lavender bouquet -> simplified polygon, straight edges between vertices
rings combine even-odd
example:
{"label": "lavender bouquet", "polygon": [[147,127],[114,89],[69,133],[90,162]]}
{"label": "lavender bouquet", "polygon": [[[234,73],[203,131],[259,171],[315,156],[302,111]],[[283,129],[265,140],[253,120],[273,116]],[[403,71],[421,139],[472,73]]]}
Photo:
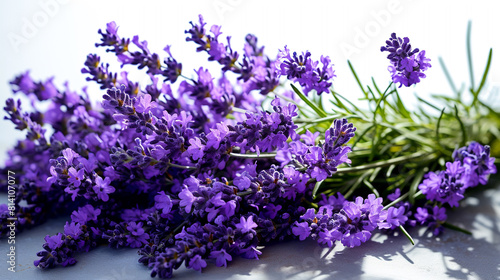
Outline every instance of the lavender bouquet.
{"label": "lavender bouquet", "polygon": [[[363,94],[362,104],[333,90],[335,72],[330,58],[284,48],[267,55],[255,36],[247,34],[243,51],[239,53],[231,47],[230,37],[223,38],[220,25],[208,27],[201,16],[185,33],[188,41],[220,68],[220,73],[211,73],[203,67],[187,72],[171,53],[170,46],[165,47],[166,58],[149,50],[147,42],[119,36],[116,22],[108,23],[105,30],[99,30],[100,42],[95,45],[113,54],[127,71],[113,73],[97,54],[88,54],[82,73],[102,89],[102,102],[93,103],[85,89],[81,95],[69,89],[56,89],[52,79],[35,82],[27,71],[11,81],[13,92],[29,96],[33,100],[30,111],[25,109],[20,100],[8,99],[4,109],[16,129],[27,131],[26,138],[9,151],[9,158],[0,174],[1,190],[9,194],[9,203],[0,206],[2,236],[28,229],[59,215],[71,215],[62,232],[45,238],[45,243],[34,264],[40,268],[75,265],[79,254],[104,243],[113,248],[129,247],[138,249],[139,262],[150,268],[152,277],[170,278],[181,265],[200,271],[208,265],[226,266],[237,257],[258,259],[263,245],[290,239],[314,239],[322,246],[333,247],[339,242],[347,247],[361,246],[377,229],[390,234],[399,230],[413,242],[405,227],[426,226],[433,235],[440,235],[445,227],[468,232],[446,222],[448,209],[459,205],[469,188],[487,184],[490,174],[496,173],[495,158],[500,152],[499,134],[500,114],[480,97],[486,81],[492,55],[491,51],[479,86],[471,85],[472,102],[465,102],[463,90],[457,90],[441,60],[441,64],[456,97],[435,96],[433,100],[420,99],[416,111],[407,109],[399,96],[398,87],[408,87],[420,83],[432,64],[425,51],[412,47],[407,37],[401,38],[393,33],[381,48],[382,55],[387,54],[391,82],[383,89],[373,79],[371,85],[363,84],[349,64]],[[139,84],[127,76],[135,67],[150,77],[149,84]]]}

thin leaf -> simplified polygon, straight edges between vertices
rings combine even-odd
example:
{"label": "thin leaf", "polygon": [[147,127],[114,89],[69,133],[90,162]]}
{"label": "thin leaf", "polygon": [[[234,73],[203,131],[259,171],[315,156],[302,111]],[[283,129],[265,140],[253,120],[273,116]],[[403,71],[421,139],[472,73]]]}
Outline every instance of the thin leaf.
{"label": "thin leaf", "polygon": [[436,106],[425,100],[419,97],[415,94],[415,97],[421,102],[437,110],[438,111],[440,111],[440,109]]}
{"label": "thin leaf", "polygon": [[441,111],[440,115],[437,122],[436,129],[436,134],[435,139],[436,137],[436,142],[439,146],[440,144],[440,134],[439,136],[440,123],[442,119],[444,112],[445,108],[444,107]]}
{"label": "thin leaf", "polygon": [[316,182],[316,183],[312,192],[312,195],[313,199],[316,198],[316,194],[318,190],[324,181],[325,180],[323,180]]}
{"label": "thin leaf", "polygon": [[460,93],[457,89],[446,67],[442,58],[440,57],[439,56],[439,61],[445,75],[451,87],[453,92],[458,95],[456,97],[460,99],[459,93]]}
{"label": "thin leaf", "polygon": [[373,77],[371,78],[372,80],[372,84],[373,82],[374,87],[381,97],[382,95],[382,93],[379,89]]}
{"label": "thin leaf", "polygon": [[471,46],[471,21],[468,22],[467,33],[466,46],[467,50],[467,54],[469,70],[471,85],[470,89],[473,90],[475,86],[474,85],[474,78],[472,61]]}
{"label": "thin leaf", "polygon": [[410,186],[409,195],[409,200],[412,205],[414,205],[415,201],[415,195],[417,191],[418,186],[419,186],[424,174],[424,169],[420,169],[416,174]]}
{"label": "thin leaf", "polygon": [[374,113],[374,117],[373,118],[375,122],[375,119],[377,111],[380,106],[382,101],[389,95],[395,91],[392,91],[388,93],[387,92],[387,91],[393,83],[394,82],[391,82],[384,92],[382,96],[378,101],[375,109],[373,112]]}
{"label": "thin leaf", "polygon": [[369,181],[365,179],[364,181],[363,179],[363,183],[371,190],[373,194],[375,194],[376,197],[380,197],[380,195],[378,191],[376,189]]}
{"label": "thin leaf", "polygon": [[478,88],[475,92],[474,95],[474,99],[472,104],[475,104],[476,101],[480,92],[484,86],[490,68],[492,57],[492,49],[490,48],[487,64],[485,70],[483,74],[482,79]]}
{"label": "thin leaf", "polygon": [[455,116],[460,125],[460,126],[462,133],[462,139],[460,147],[461,146],[465,146],[466,140],[467,140],[467,136],[464,124],[463,123],[458,114],[458,109],[456,105],[454,106],[455,110]]}
{"label": "thin leaf", "polygon": [[464,233],[468,235],[472,235],[473,234],[469,231],[455,225],[451,224],[447,222],[444,222],[442,225],[447,228]]}
{"label": "thin leaf", "polygon": [[372,124],[372,125],[367,128],[358,136],[356,138],[351,148],[352,148],[353,151],[354,149],[354,148],[357,144],[363,137],[367,132],[376,126]]}
{"label": "thin leaf", "polygon": [[402,116],[406,118],[411,119],[410,113],[409,112],[404,105],[402,101],[398,92],[396,90],[395,93],[396,105],[398,109],[398,111]]}
{"label": "thin leaf", "polygon": [[291,85],[292,88],[298,96],[310,107],[321,117],[323,118],[327,117],[327,115],[324,111],[319,108],[313,103],[300,91],[292,84]]}
{"label": "thin leaf", "polygon": [[360,88],[365,96],[365,98],[368,98],[368,94],[364,89],[358,77],[358,76],[355,71],[350,61],[349,60],[347,61],[351,71],[353,74]]}

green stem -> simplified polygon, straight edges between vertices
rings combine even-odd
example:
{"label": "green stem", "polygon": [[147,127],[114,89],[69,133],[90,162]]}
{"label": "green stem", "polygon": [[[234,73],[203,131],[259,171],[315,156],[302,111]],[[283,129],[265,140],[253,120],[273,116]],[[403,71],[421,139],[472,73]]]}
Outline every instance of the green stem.
{"label": "green stem", "polygon": [[235,153],[229,153],[230,156],[235,158],[254,159],[260,159],[275,158],[276,154],[277,153],[262,153],[258,154],[254,153],[243,154]]}
{"label": "green stem", "polygon": [[232,107],[232,111],[234,112],[243,113],[251,112],[250,111],[245,109],[234,107]]}
{"label": "green stem", "polygon": [[295,93],[312,109],[321,117],[323,118],[327,117],[327,114],[322,110],[318,107],[312,102],[299,90],[292,84],[290,84]]}
{"label": "green stem", "polygon": [[410,234],[405,230],[403,226],[399,226],[399,228],[406,237],[408,238],[412,245],[415,245],[415,243]]}
{"label": "green stem", "polygon": [[331,120],[336,119],[342,117],[341,115],[333,115],[324,118],[314,119],[296,119],[295,118],[294,123],[320,123],[322,122]]}
{"label": "green stem", "polygon": [[192,166],[185,166],[172,163],[168,163],[169,166],[177,168],[191,170],[195,170],[199,168]]}
{"label": "green stem", "polygon": [[365,170],[372,169],[379,167],[383,167],[406,162],[412,160],[423,157],[427,157],[426,160],[430,160],[436,158],[436,155],[432,152],[416,152],[416,153],[409,155],[393,158],[388,160],[380,161],[369,164],[352,167],[342,168],[338,168],[336,174],[340,174],[351,173]]}
{"label": "green stem", "polygon": [[447,228],[464,233],[468,235],[472,235],[472,233],[471,232],[464,229],[455,225],[451,224],[447,222],[443,222],[442,225],[446,228]]}
{"label": "green stem", "polygon": [[[407,192],[399,197],[395,200],[383,207],[385,208],[382,209],[386,210],[391,207],[407,198],[409,196],[409,192]],[[412,196],[415,198],[422,194],[422,192],[420,191],[414,194],[416,195]]]}

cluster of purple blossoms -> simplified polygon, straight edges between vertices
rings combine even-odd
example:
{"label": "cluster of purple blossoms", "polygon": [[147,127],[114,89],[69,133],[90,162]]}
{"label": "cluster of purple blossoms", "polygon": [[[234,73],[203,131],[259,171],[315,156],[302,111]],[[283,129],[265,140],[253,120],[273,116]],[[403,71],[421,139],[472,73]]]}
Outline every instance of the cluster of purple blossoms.
{"label": "cluster of purple blossoms", "polygon": [[[301,85],[303,90],[306,95],[312,90],[316,91],[318,95],[324,92],[329,94],[329,89],[332,84],[331,80],[336,77],[329,56],[321,56],[320,61],[314,61],[311,58],[311,53],[308,51],[299,55],[294,51],[292,55],[286,45],[278,56],[278,63],[275,64],[277,76],[286,76],[288,80],[297,82]],[[319,62],[322,64],[320,68]]]}
{"label": "cluster of purple blossoms", "polygon": [[312,178],[316,179],[316,181],[321,181],[332,175],[336,171],[338,166],[344,163],[351,163],[348,157],[348,153],[351,152],[351,148],[345,145],[354,135],[356,129],[352,123],[348,123],[347,119],[335,119],[331,127],[325,133],[324,143],[317,145],[315,143],[319,133],[313,134],[309,131],[299,137],[298,136],[292,141],[286,144],[284,148],[279,150],[276,159],[284,166],[291,163],[302,167],[306,167],[307,173]]}
{"label": "cluster of purple blossoms", "polygon": [[[11,170],[20,175],[15,204],[16,229],[20,231],[41,224],[48,218],[63,214],[71,216],[61,233],[47,237],[34,264],[41,268],[75,265],[77,254],[105,244],[112,248],[138,248],[139,262],[151,269],[151,277],[169,278],[182,265],[200,272],[211,263],[225,267],[237,257],[256,259],[263,253],[257,247],[278,240],[311,238],[330,248],[338,241],[348,247],[358,246],[369,239],[376,228],[391,230],[404,225],[427,224],[439,231],[446,216],[443,208],[420,207],[414,215],[408,202],[400,202],[386,209],[382,206],[383,199],[372,194],[348,202],[341,194],[322,197],[318,209],[310,208],[315,184],[334,176],[340,164],[350,164],[348,143],[357,129],[345,119],[335,119],[329,129],[299,135],[294,120],[298,115],[298,106],[268,95],[279,85],[280,76],[299,82],[305,93],[315,89],[318,94],[327,92],[335,75],[328,56],[313,62],[308,51],[299,56],[285,48],[274,61],[267,56],[254,35],[246,35],[242,56],[232,49],[229,38],[221,43],[221,26],[213,25],[208,32],[202,16],[185,32],[187,41],[195,43],[199,52],[207,52],[209,60],[221,66],[222,76],[218,79],[202,66],[193,71],[195,78],[187,78],[180,63],[173,57],[168,46],[163,49],[168,56],[162,60],[137,36],[126,38],[119,36],[117,23],[109,22],[104,31],[99,30],[100,42],[95,45],[115,54],[122,67],[134,67],[150,76],[150,84],[140,84],[129,77],[129,72],[114,73],[97,54],[88,54],[81,72],[105,91],[102,102],[93,105],[85,89],[81,95],[68,88],[58,89],[51,78],[45,81],[34,81],[27,71],[10,82],[14,93],[22,93],[32,99],[32,112],[26,111],[20,100],[8,99],[5,106],[6,116],[18,130],[26,131],[26,137],[11,150],[3,171]],[[489,174],[497,172],[488,148],[472,142],[468,147],[457,150],[448,170],[429,175],[422,188],[430,198],[453,206],[461,197],[465,188],[487,181]],[[3,224],[10,217],[7,205],[0,205],[0,219]],[[271,99],[269,110],[257,110],[265,98]],[[0,172],[0,183],[6,181],[5,172]],[[398,188],[390,200],[401,196]],[[6,184],[0,184],[0,189],[7,192]],[[5,235],[8,229],[4,226],[0,232]],[[411,62],[404,61],[400,66],[405,67]]]}
{"label": "cluster of purple blossoms", "polygon": [[443,204],[446,203],[453,207],[458,206],[458,202],[464,197],[463,194],[467,188],[474,187],[480,183],[485,184],[490,174],[496,173],[496,168],[494,164],[495,158],[490,157],[490,150],[489,146],[484,146],[476,142],[471,142],[468,146],[462,147],[456,150],[453,154],[454,162],[447,162],[445,171],[430,172],[425,175],[425,180],[419,185],[419,189],[424,193],[429,200],[439,202]]}
{"label": "cluster of purple blossoms", "polygon": [[388,69],[391,74],[393,83],[400,83],[400,88],[403,84],[407,87],[419,83],[421,78],[425,78],[426,76],[423,72],[431,67],[430,59],[425,57],[425,49],[419,52],[419,48],[413,49],[412,48],[408,37],[401,38],[397,37],[395,33],[392,33],[390,38],[386,42],[386,46],[381,47],[382,52],[386,51],[390,54],[386,57],[390,60],[391,64]]}
{"label": "cluster of purple blossoms", "polygon": [[[429,201],[433,201],[441,203],[441,205],[447,204],[452,207],[457,207],[460,200],[464,198],[464,193],[467,188],[474,187],[480,184],[485,184],[488,180],[489,175],[496,173],[495,158],[490,157],[490,147],[482,145],[476,142],[471,142],[468,146],[462,147],[454,151],[453,156],[454,162],[446,162],[446,169],[441,171],[431,172],[426,174],[423,181],[419,186],[419,188]],[[419,223],[428,225],[436,236],[442,232],[442,224],[446,219],[445,208],[425,206],[417,208],[417,213],[415,213],[415,217]]]}
{"label": "cluster of purple blossoms", "polygon": [[203,51],[209,54],[209,61],[217,61],[222,67],[222,72],[232,72],[238,75],[237,80],[240,81],[244,93],[249,93],[255,90],[259,91],[260,94],[265,95],[274,90],[278,86],[279,81],[273,69],[276,62],[264,55],[264,47],[257,46],[257,37],[248,33],[246,37],[242,62],[238,62],[239,54],[232,49],[230,42],[231,36],[226,37],[227,44],[218,40],[222,33],[220,25],[212,25],[208,33],[205,27],[206,23],[200,14],[198,23],[190,22],[192,28],[184,32],[190,36],[185,39],[193,42],[198,45],[197,52]]}
{"label": "cluster of purple blossoms", "polygon": [[309,237],[318,241],[319,244],[329,247],[333,247],[336,241],[340,241],[344,246],[351,247],[359,246],[370,238],[373,231],[377,228],[394,228],[404,224],[407,219],[399,210],[393,207],[383,210],[382,202],[382,198],[378,198],[372,193],[365,199],[358,197],[353,201],[348,201],[340,194],[336,197],[332,195],[328,201],[324,201],[317,211],[312,208],[307,209],[305,214],[301,215],[299,221],[295,221],[292,231],[294,235],[298,236],[301,241]]}

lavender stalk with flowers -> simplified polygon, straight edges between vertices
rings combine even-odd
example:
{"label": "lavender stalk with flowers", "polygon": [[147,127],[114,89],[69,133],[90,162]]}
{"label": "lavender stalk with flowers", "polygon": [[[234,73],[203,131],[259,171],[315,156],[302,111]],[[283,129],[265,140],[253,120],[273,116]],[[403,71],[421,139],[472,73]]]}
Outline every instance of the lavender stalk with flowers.
{"label": "lavender stalk with flowers", "polygon": [[[330,58],[322,55],[317,62],[310,52],[294,53],[285,46],[276,57],[266,55],[254,35],[247,35],[242,54],[231,49],[230,37],[223,39],[220,26],[214,25],[209,29],[201,16],[186,32],[187,39],[222,69],[218,78],[203,67],[186,73],[167,45],[165,60],[149,50],[146,41],[121,37],[114,22],[108,23],[106,30],[98,30],[102,40],[95,45],[115,54],[121,65],[145,71],[152,81],[147,86],[128,79],[128,72],[116,73],[94,53],[88,55],[82,72],[105,92],[101,103],[93,105],[85,89],[83,94],[55,87],[52,80],[34,81],[26,71],[11,82],[13,91],[35,98],[37,103],[49,103],[47,110],[26,111],[19,100],[8,99],[4,109],[17,129],[27,131],[27,135],[11,151],[0,176],[2,190],[7,191],[7,170],[14,170],[20,179],[16,202],[17,231],[28,229],[62,213],[71,215],[62,232],[46,238],[35,265],[41,268],[74,265],[79,254],[102,244],[115,248],[125,247],[138,248],[139,262],[150,268],[152,277],[170,278],[181,265],[200,271],[208,265],[226,266],[237,257],[258,259],[263,245],[288,239],[314,239],[322,246],[331,247],[338,243],[348,247],[360,246],[370,238],[373,231],[401,232],[411,238],[404,228],[424,225],[437,236],[446,227],[467,231],[446,223],[447,209],[458,206],[467,189],[486,184],[490,175],[496,172],[494,153],[498,156],[500,115],[478,97],[484,86],[491,59],[491,52],[480,86],[471,85],[472,103],[466,104],[458,90],[455,98],[436,97],[442,103],[423,99],[416,112],[407,110],[398,94],[397,85],[406,87],[419,83],[431,65],[425,51],[412,48],[408,39],[392,35],[380,51],[389,53],[391,84],[382,92],[374,81],[372,86],[363,85],[349,62],[369,109],[362,109],[332,88],[335,75]],[[1,204],[2,236],[7,233],[8,206]]]}

